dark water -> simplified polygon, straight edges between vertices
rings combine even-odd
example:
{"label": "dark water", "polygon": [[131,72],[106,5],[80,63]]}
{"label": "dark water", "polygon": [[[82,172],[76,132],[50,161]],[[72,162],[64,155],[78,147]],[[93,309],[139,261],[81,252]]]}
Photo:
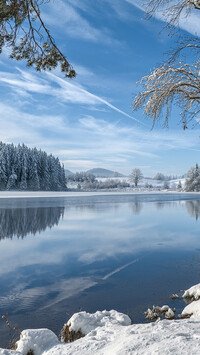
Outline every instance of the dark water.
{"label": "dark water", "polygon": [[[18,324],[21,329],[30,328],[48,327],[58,334],[62,326],[74,312],[85,310],[91,312],[106,309],[114,309],[129,314],[133,323],[145,322],[144,311],[150,306],[167,304],[180,310],[184,305],[183,300],[173,301],[169,298],[172,293],[178,293],[196,283],[200,282],[200,231],[198,218],[200,214],[200,195],[180,194],[153,194],[149,195],[128,195],[52,198],[0,199],[0,314],[8,313],[9,322],[13,325]],[[4,321],[0,319],[0,347],[7,346],[10,335]]]}

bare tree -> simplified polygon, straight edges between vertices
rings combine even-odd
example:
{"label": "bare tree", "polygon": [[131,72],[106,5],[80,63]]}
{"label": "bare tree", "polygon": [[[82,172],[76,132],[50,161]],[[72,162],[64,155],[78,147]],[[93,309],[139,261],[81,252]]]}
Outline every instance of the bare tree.
{"label": "bare tree", "polygon": [[200,9],[200,0],[150,0],[145,3],[146,7],[146,14],[147,18],[151,18],[153,16],[159,11],[163,14],[162,15],[165,19],[168,25],[169,26],[173,25],[177,25],[179,22],[180,16],[185,15],[183,16],[188,16],[194,8],[198,10]]}
{"label": "bare tree", "polygon": [[129,181],[133,183],[134,183],[135,187],[139,186],[138,185],[138,183],[143,177],[143,175],[140,169],[138,168],[134,168],[136,169],[133,169],[129,176]]}
{"label": "bare tree", "polygon": [[4,46],[11,47],[11,53],[10,57],[19,60],[23,59],[27,61],[27,66],[34,66],[37,71],[46,70],[50,70],[57,67],[60,63],[62,73],[63,71],[66,77],[72,78],[76,75],[75,71],[59,48],[58,48],[54,39],[51,35],[49,30],[46,26],[41,16],[40,9],[41,5],[49,2],[51,0],[0,0],[0,54]]}
{"label": "bare tree", "polygon": [[[168,120],[173,104],[176,104],[180,109],[180,115],[183,128],[186,129],[190,121],[197,119],[200,112],[200,78],[199,74],[200,70],[200,41],[199,37],[187,36],[179,39],[176,48],[170,51],[169,55],[166,61],[148,75],[142,78],[141,82],[142,90],[135,98],[133,104],[133,110],[143,108],[146,115],[152,118],[153,124],[160,118],[162,113],[164,113],[164,125],[168,126]],[[168,22],[168,27],[174,28],[171,26],[178,24],[181,15],[188,16],[193,9],[200,10],[200,0],[149,0],[147,4],[147,16],[150,17],[161,9],[164,16]],[[193,50],[193,64],[187,64],[185,60],[188,50],[190,55]]]}

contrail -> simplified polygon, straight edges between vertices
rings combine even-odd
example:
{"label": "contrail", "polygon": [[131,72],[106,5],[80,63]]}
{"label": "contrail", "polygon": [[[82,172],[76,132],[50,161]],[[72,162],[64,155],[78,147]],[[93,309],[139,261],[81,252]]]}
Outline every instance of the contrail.
{"label": "contrail", "polygon": [[106,280],[112,276],[113,275],[119,272],[129,266],[139,261],[141,259],[137,258],[139,259],[136,259],[120,267],[119,267],[113,271],[103,277],[102,280]]}
{"label": "contrail", "polygon": [[145,126],[142,122],[135,118],[111,104],[106,100],[98,96],[91,93],[85,89],[71,83],[67,82],[66,81],[51,73],[47,73],[47,75],[51,76],[55,81],[61,84],[61,86],[70,87],[74,89],[87,95],[87,96],[92,98],[104,104],[110,108],[133,120],[144,126]]}

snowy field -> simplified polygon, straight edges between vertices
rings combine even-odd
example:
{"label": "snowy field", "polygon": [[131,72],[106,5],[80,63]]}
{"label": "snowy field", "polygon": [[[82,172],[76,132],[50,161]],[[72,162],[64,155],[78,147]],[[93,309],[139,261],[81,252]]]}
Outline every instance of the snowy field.
{"label": "snowy field", "polygon": [[17,351],[0,349],[0,355],[95,355],[147,355],[151,354],[196,355],[200,354],[199,341],[200,343],[200,302],[199,298],[200,292],[200,283],[185,291],[183,296],[194,301],[184,308],[181,316],[190,318],[175,320],[157,320],[156,322],[147,324],[132,324],[128,316],[113,310],[111,311],[99,311],[93,314],[82,312],[77,313],[72,316],[67,323],[69,330],[75,332],[80,331],[85,336],[71,343],[61,343],[53,332],[47,329],[40,329],[24,330],[21,334],[20,340],[17,343]]}
{"label": "snowy field", "polygon": [[[141,194],[145,193],[149,194],[154,193],[164,193],[162,192],[175,193],[182,192],[184,191],[177,191],[175,188],[170,190],[166,189],[161,189],[157,190],[153,188],[149,189],[146,189],[142,187],[137,187],[139,188],[116,189],[103,190],[95,191],[68,191],[64,192],[54,191],[50,192],[42,191],[0,191],[0,199],[7,198],[34,198],[51,197],[55,198],[56,197],[68,197],[89,196],[106,195],[127,194]],[[191,193],[198,194],[198,192],[197,192],[189,192],[187,193],[193,194]]]}
{"label": "snowy field", "polygon": [[[133,183],[130,183],[130,182],[129,177],[123,177],[103,178],[100,177],[96,178],[98,182],[102,182],[105,183],[109,181],[110,182],[114,181],[112,182],[129,183],[131,187],[123,187],[116,189],[117,188],[109,189],[110,190],[126,191],[128,192],[135,191],[139,192],[140,191],[152,191],[165,190],[164,185],[165,182],[161,180],[157,180],[150,178],[144,178],[140,181],[139,182],[137,188],[135,188]],[[177,189],[177,185],[178,185],[180,181],[183,188],[184,187],[185,181],[184,177],[183,179],[179,179],[171,180],[167,181],[167,182],[169,189],[176,191]],[[69,189],[77,189],[79,184],[78,182],[68,181],[67,185]],[[106,189],[102,190],[105,191]]]}
{"label": "snowy field", "polygon": [[[79,191],[77,187],[78,183],[70,182],[67,184],[68,188],[75,191],[14,191],[0,191],[0,198],[12,198],[45,197],[57,197],[80,196],[89,196],[93,195],[102,194],[131,193],[137,193],[168,192],[172,192],[177,191],[177,186],[180,180],[183,187],[186,179],[172,180],[168,181],[169,189],[164,189],[164,182],[159,180],[155,180],[150,178],[144,178],[139,183],[137,188],[133,186],[129,187],[121,188],[115,188],[95,190],[91,190],[85,191],[83,190]],[[129,177],[120,177],[118,178],[97,178],[98,181],[106,182],[107,181],[117,181],[129,183]]]}

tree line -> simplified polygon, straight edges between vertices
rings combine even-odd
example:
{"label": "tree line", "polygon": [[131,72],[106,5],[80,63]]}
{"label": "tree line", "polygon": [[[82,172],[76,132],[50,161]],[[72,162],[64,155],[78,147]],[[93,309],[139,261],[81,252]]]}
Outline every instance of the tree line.
{"label": "tree line", "polygon": [[125,188],[130,187],[130,184],[125,181],[121,181],[117,179],[112,179],[108,178],[104,181],[100,181],[96,178],[94,174],[89,173],[85,172],[76,172],[76,173],[67,177],[67,182],[71,183],[73,182],[77,183],[77,188],[78,190],[85,189],[106,189],[121,188]]}
{"label": "tree line", "polygon": [[23,190],[36,191],[40,190],[45,191],[59,191],[66,190],[66,183],[64,167],[61,164],[58,158],[56,158],[51,154],[49,155],[45,152],[35,148],[31,149],[24,145],[24,144],[16,146],[12,144],[7,144],[0,142],[0,190]]}

